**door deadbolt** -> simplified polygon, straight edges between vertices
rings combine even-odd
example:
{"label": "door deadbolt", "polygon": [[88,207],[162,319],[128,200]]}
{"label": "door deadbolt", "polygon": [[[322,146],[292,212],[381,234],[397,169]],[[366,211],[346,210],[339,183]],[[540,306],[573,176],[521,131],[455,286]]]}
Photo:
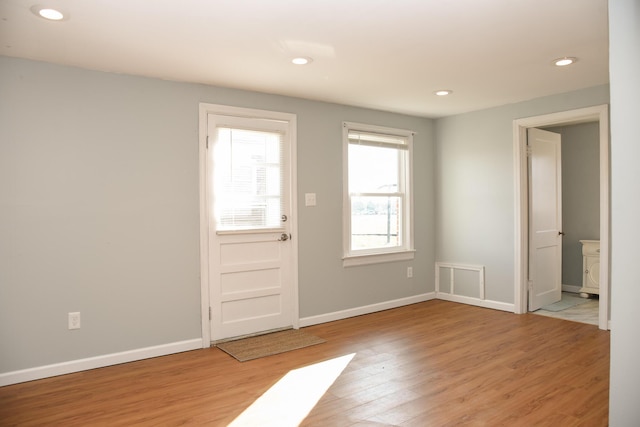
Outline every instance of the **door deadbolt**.
{"label": "door deadbolt", "polygon": [[281,221],[284,222],[286,222],[288,219],[287,215],[284,215],[284,213],[281,217]]}

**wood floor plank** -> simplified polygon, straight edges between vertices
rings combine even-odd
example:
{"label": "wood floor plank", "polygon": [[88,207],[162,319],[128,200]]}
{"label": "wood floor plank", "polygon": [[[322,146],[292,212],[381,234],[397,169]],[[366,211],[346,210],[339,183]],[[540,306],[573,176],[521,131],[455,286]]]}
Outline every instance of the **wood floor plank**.
{"label": "wood floor plank", "polygon": [[[354,357],[301,424],[307,426],[377,426],[390,425],[413,426],[606,426],[608,422],[609,376],[609,333],[594,326],[529,314],[519,315],[442,301],[431,301],[400,308],[304,328],[328,342],[316,346],[242,363],[215,348],[199,350],[4,387],[0,388],[0,426],[145,425],[199,425],[226,426],[290,371],[350,354]],[[308,390],[296,389],[291,394],[305,394]]]}

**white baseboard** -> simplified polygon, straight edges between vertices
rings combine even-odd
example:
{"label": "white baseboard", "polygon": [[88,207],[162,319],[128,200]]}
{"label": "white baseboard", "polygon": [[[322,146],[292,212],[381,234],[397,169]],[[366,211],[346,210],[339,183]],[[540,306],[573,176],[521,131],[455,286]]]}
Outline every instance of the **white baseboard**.
{"label": "white baseboard", "polygon": [[189,340],[117,353],[76,360],[5,373],[0,373],[0,386],[4,386],[29,381],[77,372],[135,361],[203,348],[203,342],[201,338]]}
{"label": "white baseboard", "polygon": [[303,327],[334,321],[385,310],[435,299],[435,293],[431,292],[410,297],[373,304],[335,312],[328,313],[320,315],[301,318],[298,326]]}
{"label": "white baseboard", "polygon": [[515,309],[515,305],[510,303],[506,303],[495,301],[482,299],[471,297],[456,295],[446,293],[438,292],[434,298],[437,299],[454,302],[460,303],[498,310],[511,312],[513,313]]}
{"label": "white baseboard", "polygon": [[562,291],[567,292],[576,293],[580,293],[581,286],[567,285],[563,284],[562,287]]}
{"label": "white baseboard", "polygon": [[[4,373],[0,373],[0,387],[13,384],[93,369],[130,362],[203,348],[202,338],[189,340],[99,356]],[[302,327],[334,321],[390,309],[431,300],[438,299],[461,303],[493,309],[514,312],[514,304],[454,295],[437,292],[432,292],[409,297],[313,316],[299,319],[299,326]]]}

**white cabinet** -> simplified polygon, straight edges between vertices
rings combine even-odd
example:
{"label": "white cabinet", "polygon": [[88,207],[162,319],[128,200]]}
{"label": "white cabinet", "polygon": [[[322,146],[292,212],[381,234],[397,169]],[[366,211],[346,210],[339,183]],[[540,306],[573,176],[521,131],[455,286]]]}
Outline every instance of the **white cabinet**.
{"label": "white cabinet", "polygon": [[582,244],[583,266],[583,282],[580,291],[581,296],[587,297],[591,294],[599,294],[600,255],[600,240],[579,240]]}

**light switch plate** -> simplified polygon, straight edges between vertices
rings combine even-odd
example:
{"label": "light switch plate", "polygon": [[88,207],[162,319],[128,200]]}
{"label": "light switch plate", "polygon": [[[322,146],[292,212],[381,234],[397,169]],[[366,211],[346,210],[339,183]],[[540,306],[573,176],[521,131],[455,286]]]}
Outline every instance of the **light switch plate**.
{"label": "light switch plate", "polygon": [[316,206],[316,193],[305,193],[305,206]]}

